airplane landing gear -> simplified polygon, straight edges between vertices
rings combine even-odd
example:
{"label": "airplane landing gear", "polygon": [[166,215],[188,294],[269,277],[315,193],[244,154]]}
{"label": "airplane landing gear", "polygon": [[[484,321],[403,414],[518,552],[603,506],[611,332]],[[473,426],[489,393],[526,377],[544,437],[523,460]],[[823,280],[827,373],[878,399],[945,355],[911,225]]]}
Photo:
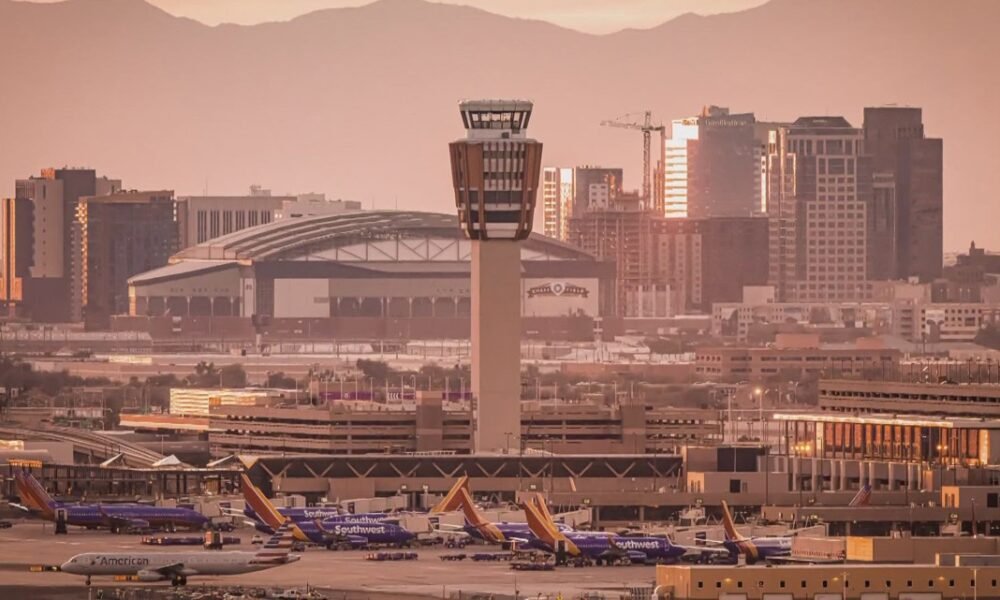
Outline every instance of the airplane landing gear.
{"label": "airplane landing gear", "polygon": [[183,586],[187,584],[186,576],[180,575],[175,575],[171,581],[171,585],[175,587],[179,586]]}
{"label": "airplane landing gear", "polygon": [[86,586],[90,586],[91,584],[91,576],[87,575],[85,579],[85,584]]}

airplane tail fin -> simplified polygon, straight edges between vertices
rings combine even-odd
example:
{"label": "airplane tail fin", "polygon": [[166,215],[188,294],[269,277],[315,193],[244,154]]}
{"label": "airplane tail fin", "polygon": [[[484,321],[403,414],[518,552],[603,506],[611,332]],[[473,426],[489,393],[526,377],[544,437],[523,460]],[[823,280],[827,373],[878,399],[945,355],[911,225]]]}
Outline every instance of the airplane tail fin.
{"label": "airplane tail fin", "polygon": [[736,529],[730,510],[726,501],[722,501],[723,517],[723,524],[727,541],[744,541],[744,538]]}
{"label": "airplane tail fin", "polygon": [[532,502],[525,503],[523,502],[518,505],[524,512],[528,526],[532,533],[544,543],[554,550],[561,542],[569,554],[575,556],[580,554],[580,549],[550,522],[540,514],[536,506]]}
{"label": "airplane tail fin", "polygon": [[864,484],[848,505],[851,507],[868,506],[870,503],[872,492],[872,486],[869,484]]}
{"label": "airplane tail fin", "polygon": [[462,501],[459,491],[463,489],[468,490],[468,476],[462,476],[456,482],[442,500],[429,510],[430,513],[434,514],[454,511],[459,508]]}
{"label": "airplane tail fin", "polygon": [[270,501],[249,479],[244,472],[241,476],[241,489],[246,502],[261,521],[277,534],[277,533],[286,523],[294,538],[304,542],[311,541],[301,528],[279,512]]}
{"label": "airplane tail fin", "polygon": [[461,487],[456,494],[459,499],[459,505],[465,517],[465,520],[471,525],[477,528],[489,523],[487,519],[482,515],[476,507],[472,498],[468,491]]}
{"label": "airplane tail fin", "polygon": [[534,504],[540,516],[549,522],[554,525],[555,521],[553,516],[548,507],[545,498],[540,492],[534,495]]}
{"label": "airplane tail fin", "polygon": [[15,478],[16,484],[19,494],[24,502],[31,508],[40,511],[43,516],[50,517],[54,515],[55,502],[48,494],[40,484],[31,474],[26,471],[15,471]]}
{"label": "airplane tail fin", "polygon": [[279,527],[275,533],[254,556],[254,562],[258,564],[281,564],[289,561],[291,551],[293,543],[293,525],[289,522]]}
{"label": "airplane tail fin", "polygon": [[487,540],[498,544],[505,541],[505,535],[477,509],[471,496],[466,487],[458,488],[457,494],[459,506],[463,512],[467,524],[473,527]]}

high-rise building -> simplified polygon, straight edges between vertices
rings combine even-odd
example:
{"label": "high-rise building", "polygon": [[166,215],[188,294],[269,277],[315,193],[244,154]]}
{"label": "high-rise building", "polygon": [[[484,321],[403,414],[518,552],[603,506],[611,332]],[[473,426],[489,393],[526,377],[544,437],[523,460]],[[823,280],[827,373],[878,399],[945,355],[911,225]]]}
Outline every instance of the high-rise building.
{"label": "high-rise building", "polygon": [[768,151],[768,201],[770,224],[770,283],[775,286],[779,302],[853,300],[866,298],[869,293],[867,282],[867,250],[868,212],[872,194],[871,160],[864,152],[864,133],[842,117],[802,117],[789,126],[779,128],[771,134]]}
{"label": "high-rise building", "polygon": [[312,193],[297,195],[272,195],[270,190],[255,185],[250,187],[249,194],[242,196],[190,196],[177,198],[177,218],[179,226],[179,246],[184,248],[205,242],[211,239],[281,219],[325,215],[362,209],[361,202],[346,200],[328,200],[324,194]]}
{"label": "high-rise building", "polygon": [[642,198],[636,193],[621,193],[606,207],[592,209],[571,219],[568,236],[569,242],[604,261],[614,262],[615,268],[615,310],[621,316],[633,318],[661,318],[671,316],[673,310],[670,305],[669,291],[665,279],[659,271],[655,262],[657,249],[655,234],[656,215],[643,206]]}
{"label": "high-rise building", "polygon": [[465,101],[459,106],[467,137],[449,144],[454,190],[460,226],[472,243],[471,304],[472,388],[475,410],[475,451],[509,450],[520,448],[520,292],[521,280],[520,241],[527,238],[532,228],[536,193],[541,173],[542,144],[527,137],[526,131],[532,112],[532,102],[513,100]]}
{"label": "high-rise building", "polygon": [[741,301],[744,286],[764,285],[768,277],[768,222],[765,217],[722,217],[702,219],[659,219],[655,226],[657,249],[657,265],[671,292],[671,305],[675,307],[675,312],[710,312],[714,303]]}
{"label": "high-rise building", "polygon": [[925,282],[941,276],[943,259],[943,140],[925,137],[921,109],[908,107],[867,107],[864,112],[864,134],[866,150],[871,156],[875,180],[875,200],[871,207],[873,214],[870,247],[879,253],[879,257],[870,261],[870,279],[904,279],[915,277]]}
{"label": "high-rise building", "polygon": [[766,209],[764,166],[764,155],[769,131],[777,125],[757,122],[753,113],[733,114],[725,107],[705,106],[699,116],[673,120],[671,128],[671,138],[665,141],[666,170],[664,179],[665,213],[666,218],[681,218],[744,217],[762,214]]}
{"label": "high-rise building", "polygon": [[610,168],[591,166],[578,166],[573,171],[573,201],[569,217],[581,215],[590,210],[596,210],[608,208],[616,197],[622,193],[623,170],[619,168]]}
{"label": "high-rise building", "polygon": [[173,191],[126,191],[103,196],[82,197],[77,204],[71,237],[74,257],[71,278],[72,312],[79,313],[89,328],[104,329],[109,328],[111,315],[130,313],[128,279],[133,276],[166,265],[171,255],[177,251],[178,230],[175,215]]}
{"label": "high-rise building", "polygon": [[39,176],[16,181],[14,198],[5,200],[2,212],[4,216],[2,248],[6,268],[2,269],[2,287],[9,309],[12,305],[22,316],[41,322],[64,322],[74,320],[70,290],[71,274],[75,258],[70,241],[76,207],[81,197],[105,195],[121,189],[121,181],[97,176],[92,169],[44,169]]}
{"label": "high-rise building", "polygon": [[568,239],[571,219],[581,217],[591,210],[603,210],[612,206],[615,198],[622,193],[623,170],[619,168],[608,168],[588,166],[574,168],[556,167],[546,167],[542,173],[543,230],[545,235],[564,241]]}
{"label": "high-rise building", "polygon": [[626,193],[618,196],[609,208],[591,211],[571,221],[568,241],[602,260],[612,261],[615,266],[616,287],[615,302],[618,314],[628,318],[663,318],[686,312],[708,312],[714,302],[731,302],[740,300],[743,286],[764,284],[767,280],[768,222],[764,217],[742,217],[699,219],[669,219],[642,205],[639,195]]}
{"label": "high-rise building", "polygon": [[573,168],[555,167],[545,167],[543,171],[542,195],[543,199],[543,234],[549,237],[565,241],[568,233],[567,228],[573,205],[574,193],[574,172]]}
{"label": "high-rise building", "polygon": [[688,146],[689,142],[698,138],[698,117],[689,117],[671,121],[671,137],[665,140],[664,197],[665,218],[686,218],[688,214]]}
{"label": "high-rise building", "polygon": [[273,221],[286,203],[295,201],[295,196],[274,196],[260,190],[245,196],[192,196],[177,198],[177,206],[181,248],[192,246],[217,237]]}

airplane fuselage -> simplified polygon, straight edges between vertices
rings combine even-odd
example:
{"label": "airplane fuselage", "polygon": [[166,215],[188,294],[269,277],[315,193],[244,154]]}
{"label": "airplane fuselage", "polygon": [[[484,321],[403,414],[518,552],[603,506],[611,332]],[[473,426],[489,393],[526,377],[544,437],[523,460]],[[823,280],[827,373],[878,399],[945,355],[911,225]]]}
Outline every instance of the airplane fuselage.
{"label": "airplane fuselage", "polygon": [[106,527],[120,521],[119,526],[126,527],[130,524],[147,524],[152,527],[179,526],[194,529],[200,529],[208,522],[207,518],[192,509],[177,507],[160,507],[140,505],[111,505],[82,504],[78,505],[56,505],[52,511],[66,510],[66,523],[73,526],[94,527]]}
{"label": "airplane fuselage", "polygon": [[786,537],[759,537],[757,538],[747,538],[739,540],[727,540],[724,545],[734,557],[741,553],[745,555],[748,562],[755,562],[759,560],[765,560],[769,558],[787,556],[791,554],[792,538]]}
{"label": "airplane fuselage", "polygon": [[201,575],[229,575],[253,572],[273,567],[276,563],[258,562],[255,553],[234,551],[236,552],[150,552],[128,553],[86,553],[75,556],[61,566],[61,570],[71,574],[91,576],[147,576],[149,581],[167,580],[170,576],[161,576],[156,570],[174,565],[178,565],[174,572],[182,576]]}
{"label": "airplane fuselage", "polygon": [[610,540],[615,548],[626,551],[632,556],[643,555],[645,561],[670,562],[676,562],[687,553],[687,549],[672,544],[668,539],[659,537],[624,537],[618,536]]}
{"label": "airplane fuselage", "polygon": [[386,523],[377,523],[337,520],[317,523],[308,521],[297,523],[298,528],[314,543],[326,544],[340,540],[347,540],[356,545],[358,541],[363,539],[364,543],[371,544],[400,545],[408,543],[416,537],[413,533],[397,525]]}

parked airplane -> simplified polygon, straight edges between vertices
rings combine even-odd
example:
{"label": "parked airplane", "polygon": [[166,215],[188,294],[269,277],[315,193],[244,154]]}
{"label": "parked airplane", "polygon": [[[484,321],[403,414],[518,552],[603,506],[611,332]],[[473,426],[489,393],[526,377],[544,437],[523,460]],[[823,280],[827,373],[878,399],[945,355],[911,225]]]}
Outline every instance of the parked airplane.
{"label": "parked airplane", "polygon": [[[344,513],[338,508],[328,508],[276,507],[277,512],[283,517],[290,519],[296,523],[306,522],[313,523],[320,521],[325,524],[342,523],[366,523],[370,524],[389,523],[397,523],[402,513]],[[444,498],[436,505],[429,510],[429,515],[457,510],[459,501],[458,490],[467,486],[467,477],[463,476],[455,484]],[[250,524],[260,531],[270,534],[274,531],[256,512],[247,501],[242,514],[250,520]]]}
{"label": "parked airplane", "polygon": [[296,539],[323,545],[329,547],[339,543],[349,543],[354,546],[361,546],[369,544],[381,544],[401,546],[409,544],[416,536],[397,524],[387,522],[375,523],[351,520],[320,521],[297,521],[281,514],[245,474],[241,475],[243,496],[248,506],[263,524],[275,530],[287,523]]}
{"label": "parked airplane", "polygon": [[[466,487],[458,490],[458,504],[465,515],[465,526],[461,528],[461,531],[473,538],[496,544],[502,544],[506,542],[514,542],[531,547],[537,547],[537,540],[527,522],[509,522],[505,521],[496,523],[489,521],[476,506]],[[571,531],[570,527],[553,521],[554,525],[558,531]],[[534,502],[541,502],[544,507],[544,501],[538,496]],[[543,509],[546,515],[550,515],[546,505]]]}
{"label": "parked airplane", "polygon": [[282,527],[257,553],[237,551],[224,552],[214,551],[190,552],[153,552],[85,553],[74,556],[60,567],[63,572],[86,576],[86,585],[91,585],[91,576],[129,576],[143,582],[170,581],[173,586],[186,585],[188,577],[198,575],[234,575],[264,570],[296,561],[300,557],[291,555],[292,537],[290,526]]}
{"label": "parked airplane", "polygon": [[745,556],[747,563],[752,564],[760,560],[766,560],[770,558],[783,557],[791,555],[792,536],[762,537],[745,537],[737,531],[727,503],[722,500],[723,516],[723,524],[725,532],[725,540],[721,544],[736,558],[740,553]]}
{"label": "parked airplane", "polygon": [[689,552],[688,548],[674,545],[668,538],[639,536],[631,537],[620,536],[609,532],[593,532],[559,531],[551,520],[546,518],[537,505],[522,502],[521,507],[524,511],[531,530],[541,546],[552,553],[561,546],[568,556],[583,557],[599,562],[626,559],[633,562],[677,562]]}
{"label": "parked airplane", "polygon": [[105,504],[89,503],[69,504],[56,502],[30,473],[15,470],[15,481],[19,493],[28,510],[46,520],[55,521],[61,516],[68,525],[96,528],[104,527],[115,531],[123,529],[172,528],[181,527],[195,530],[204,528],[209,521],[207,517],[190,508],[178,507],[164,507],[136,504]]}

